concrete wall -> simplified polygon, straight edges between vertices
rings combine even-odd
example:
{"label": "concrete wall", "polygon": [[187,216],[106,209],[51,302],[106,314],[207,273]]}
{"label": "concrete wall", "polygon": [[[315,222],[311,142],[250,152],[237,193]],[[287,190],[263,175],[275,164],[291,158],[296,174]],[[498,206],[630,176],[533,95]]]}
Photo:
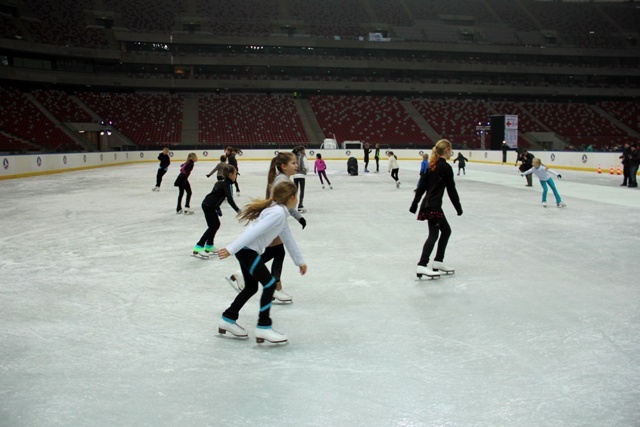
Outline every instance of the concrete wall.
{"label": "concrete wall", "polygon": [[[157,162],[158,151],[132,151],[125,152],[81,153],[55,154],[15,155],[0,156],[1,167],[0,172],[0,179],[14,178],[118,165],[143,162]],[[616,170],[620,164],[619,153],[568,152],[532,151],[535,156],[540,157],[543,163],[558,169],[568,169],[590,171],[596,171],[600,165],[606,174],[612,165]],[[312,161],[317,153],[321,153],[325,160],[346,160],[351,156],[363,160],[363,151],[359,149],[351,150],[338,149],[332,150],[308,149],[307,156]],[[502,151],[462,150],[463,155],[471,162],[494,164],[502,164]],[[238,161],[268,160],[278,153],[278,150],[246,150]],[[393,150],[400,160],[421,160],[423,151],[419,150]],[[196,151],[200,161],[219,161],[219,156],[223,153],[221,149]],[[183,162],[190,151],[172,151],[172,162]],[[516,151],[508,151],[507,164],[515,164]],[[381,152],[381,161],[386,169],[386,155]],[[370,159],[373,161],[373,151]]]}

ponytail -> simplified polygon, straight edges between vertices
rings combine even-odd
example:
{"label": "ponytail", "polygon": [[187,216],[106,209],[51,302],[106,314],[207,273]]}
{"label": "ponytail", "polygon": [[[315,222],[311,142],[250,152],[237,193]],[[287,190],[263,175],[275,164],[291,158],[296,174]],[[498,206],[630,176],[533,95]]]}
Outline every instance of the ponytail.
{"label": "ponytail", "polygon": [[277,174],[281,172],[280,167],[287,164],[295,158],[294,154],[289,152],[281,152],[271,160],[268,176],[268,180],[267,185],[265,198],[269,198],[271,196],[272,188],[271,188]]}
{"label": "ponytail", "polygon": [[443,157],[445,151],[452,146],[449,140],[444,139],[440,139],[433,148],[431,156],[429,162],[429,170],[434,171],[437,163],[441,157]]}
{"label": "ponytail", "polygon": [[263,210],[271,206],[273,202],[284,206],[291,197],[297,195],[297,187],[289,181],[286,181],[279,184],[274,188],[273,197],[262,200],[255,200],[245,206],[245,207],[237,216],[240,222],[248,223],[253,220],[257,219]]}

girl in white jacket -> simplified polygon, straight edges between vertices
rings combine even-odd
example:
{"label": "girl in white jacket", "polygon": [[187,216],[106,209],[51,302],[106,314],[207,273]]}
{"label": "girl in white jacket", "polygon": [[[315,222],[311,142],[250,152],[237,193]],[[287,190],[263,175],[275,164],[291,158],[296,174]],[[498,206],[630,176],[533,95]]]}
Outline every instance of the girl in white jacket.
{"label": "girl in white jacket", "polygon": [[274,187],[272,198],[253,202],[246,206],[240,215],[240,220],[249,223],[248,227],[235,241],[219,251],[219,256],[222,260],[234,254],[239,261],[244,281],[244,287],[231,304],[224,312],[218,324],[218,330],[222,335],[229,331],[233,336],[247,338],[247,331],[237,323],[240,311],[246,303],[258,290],[258,281],[263,285],[258,321],[255,333],[257,343],[265,342],[280,343],[288,341],[286,336],[272,329],[272,321],[270,317],[270,310],[276,285],[276,280],[264,263],[261,256],[277,236],[281,239],[294,262],[298,266],[302,276],[306,273],[307,267],[290,230],[287,221],[290,211],[297,206],[297,189],[292,182],[283,182]]}
{"label": "girl in white jacket", "polygon": [[542,199],[543,208],[547,206],[546,202],[547,198],[548,186],[552,189],[557,203],[557,207],[564,207],[566,206],[556,188],[554,181],[550,175],[554,175],[561,180],[561,175],[543,165],[539,158],[534,158],[532,162],[533,166],[532,168],[522,173],[521,176],[524,176],[532,174],[539,178],[543,190]]}
{"label": "girl in white jacket", "polygon": [[399,168],[397,160],[397,156],[391,151],[389,151],[388,154],[388,160],[389,158],[388,166],[388,170],[391,174],[391,176],[396,182],[396,188],[400,188],[400,183],[398,175],[399,171]]}

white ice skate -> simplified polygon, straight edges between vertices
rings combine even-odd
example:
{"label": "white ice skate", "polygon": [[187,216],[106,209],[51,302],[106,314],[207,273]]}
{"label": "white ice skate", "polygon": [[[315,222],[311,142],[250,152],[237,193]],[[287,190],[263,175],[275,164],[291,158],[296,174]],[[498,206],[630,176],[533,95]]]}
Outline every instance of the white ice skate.
{"label": "white ice skate", "polygon": [[224,317],[219,320],[218,325],[218,332],[223,335],[228,332],[236,337],[243,338],[247,338],[248,336],[246,329],[239,325],[238,322],[225,320]]}
{"label": "white ice skate", "polygon": [[184,208],[183,211],[184,214],[187,215],[193,215],[194,213],[194,211],[189,208]]}
{"label": "white ice skate", "polygon": [[420,280],[425,275],[428,279],[432,279],[439,278],[441,274],[438,272],[432,270],[425,266],[422,266],[418,265],[416,271],[417,276]]}
{"label": "white ice skate", "polygon": [[256,339],[256,343],[262,343],[265,341],[272,343],[284,343],[288,341],[286,335],[280,333],[272,329],[272,327],[262,327],[258,326],[255,331]]}
{"label": "white ice skate", "polygon": [[396,184],[396,188],[400,188],[400,181],[397,181]]}
{"label": "white ice skate", "polygon": [[542,202],[542,207],[545,208],[547,207],[547,203],[546,202]]}
{"label": "white ice skate", "polygon": [[292,301],[292,296],[289,294],[281,290],[276,290],[273,296],[273,300],[275,300],[282,303],[291,303]]}
{"label": "white ice skate", "polygon": [[155,192],[156,192],[160,191],[160,187],[156,186],[151,190]]}
{"label": "white ice skate", "polygon": [[192,254],[194,257],[202,259],[209,259],[210,257],[210,255],[204,251],[196,251],[194,250]]}
{"label": "white ice skate", "polygon": [[432,270],[436,272],[440,272],[442,274],[451,275],[449,274],[454,274],[455,270],[454,269],[443,264],[442,262],[434,261],[432,266]]}
{"label": "white ice skate", "polygon": [[244,279],[241,271],[238,271],[231,275],[232,276],[225,277],[226,281],[239,293],[244,289]]}
{"label": "white ice skate", "polygon": [[567,206],[566,205],[564,202],[559,202],[561,203],[557,203],[557,207],[559,208],[563,208]]}
{"label": "white ice skate", "polygon": [[305,213],[307,212],[306,207],[305,209],[302,205],[302,207],[300,207],[296,210],[300,213]]}

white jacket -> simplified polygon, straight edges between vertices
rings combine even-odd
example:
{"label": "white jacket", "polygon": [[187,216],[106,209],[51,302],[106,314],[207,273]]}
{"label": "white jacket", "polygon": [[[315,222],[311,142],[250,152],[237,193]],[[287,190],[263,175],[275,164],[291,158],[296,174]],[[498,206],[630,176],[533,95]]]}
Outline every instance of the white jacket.
{"label": "white jacket", "polygon": [[290,213],[285,206],[273,202],[270,207],[263,210],[260,214],[257,220],[253,221],[248,225],[246,230],[232,243],[226,246],[227,250],[232,256],[245,247],[255,251],[259,254],[263,254],[265,250],[272,242],[275,238],[279,236],[283,242],[286,249],[297,266],[304,264],[305,262],[289,228],[287,219]]}
{"label": "white jacket", "polygon": [[557,177],[558,173],[550,169],[548,169],[543,165],[542,165],[537,168],[533,167],[522,174],[523,176],[527,175],[532,174],[532,173],[538,177],[540,181],[545,181],[549,180],[551,174]]}
{"label": "white jacket", "polygon": [[393,155],[389,157],[388,166],[388,172],[390,172],[394,169],[399,169],[398,163],[396,158]]}

